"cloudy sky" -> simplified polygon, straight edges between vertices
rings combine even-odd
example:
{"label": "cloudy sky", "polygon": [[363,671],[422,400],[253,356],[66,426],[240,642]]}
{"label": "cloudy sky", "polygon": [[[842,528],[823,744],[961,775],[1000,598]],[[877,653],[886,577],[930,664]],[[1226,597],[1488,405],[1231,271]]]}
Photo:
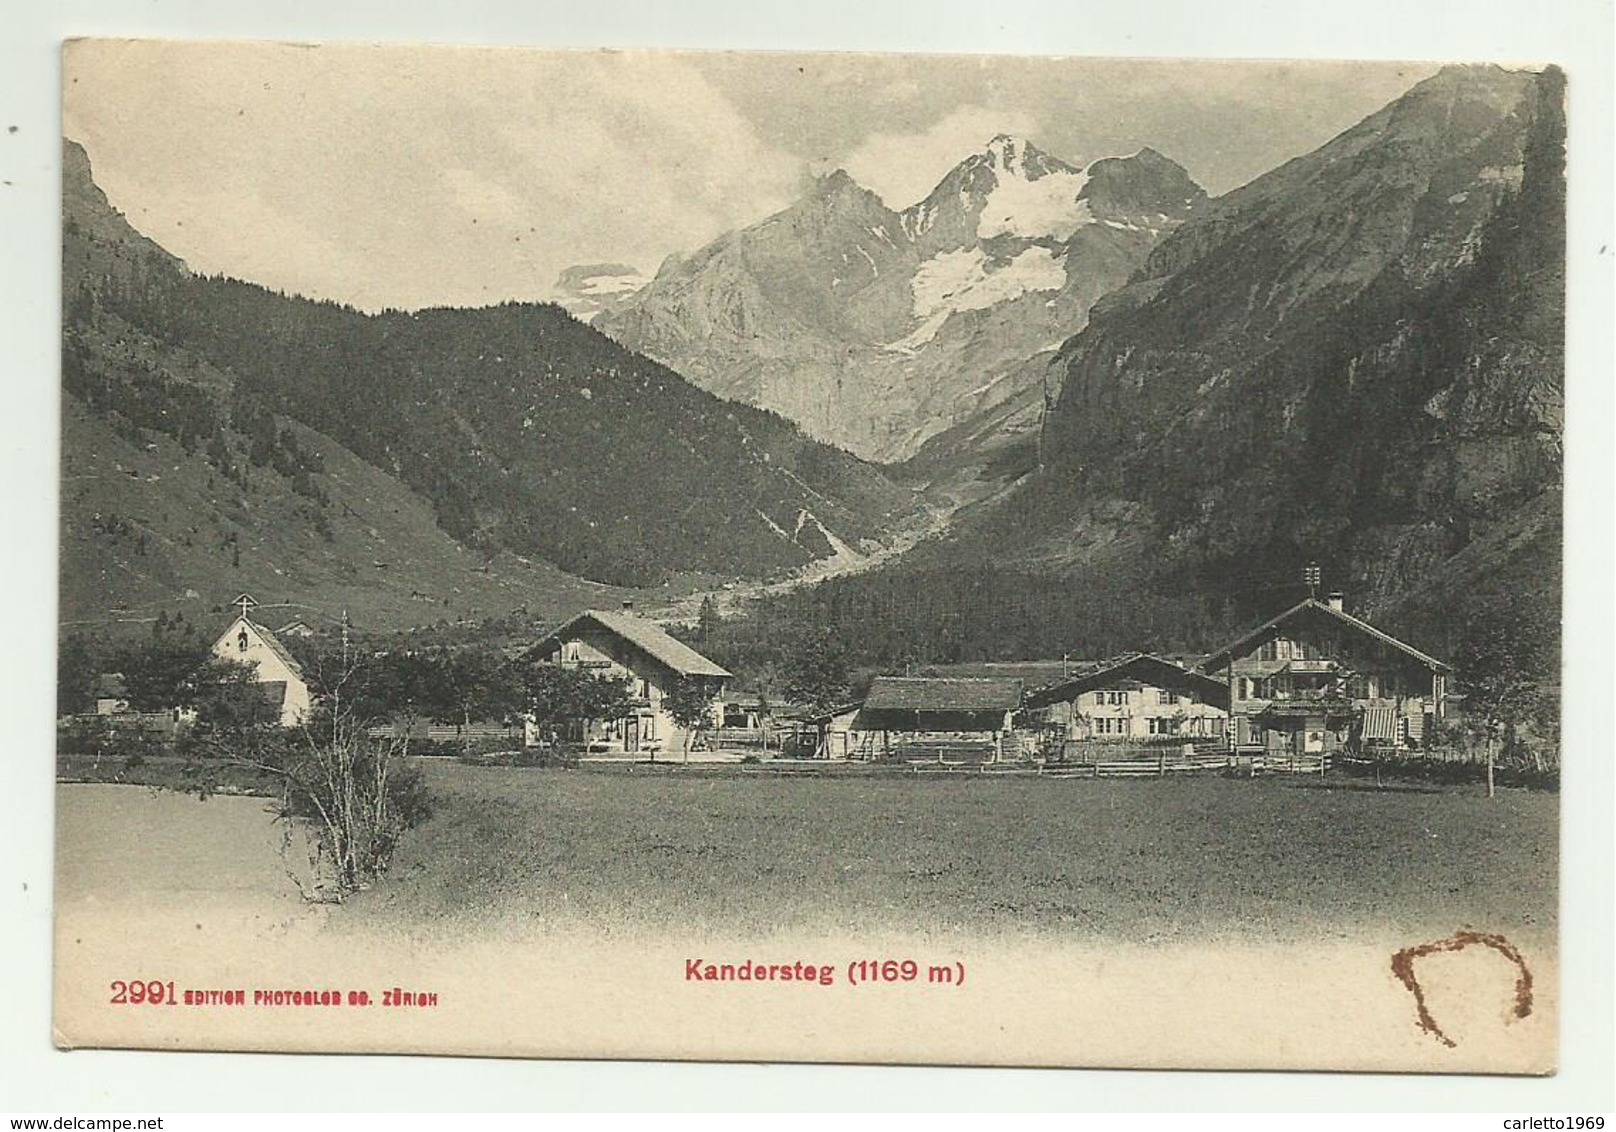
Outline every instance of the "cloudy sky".
{"label": "cloudy sky", "polygon": [[1434,71],[1433,65],[1107,61],[929,56],[531,52],[511,49],[359,47],[88,41],[72,44],[65,60],[64,133],[88,149],[98,182],[134,225],[202,272],[220,273],[368,308],[476,304],[547,297],[562,268],[583,262],[624,262],[652,272],[663,259],[786,206],[813,175],[840,166],[899,208],[918,200],[956,163],[1000,132],[1015,133],[1076,164],[1150,145],[1178,161],[1214,195],[1318,146]]}

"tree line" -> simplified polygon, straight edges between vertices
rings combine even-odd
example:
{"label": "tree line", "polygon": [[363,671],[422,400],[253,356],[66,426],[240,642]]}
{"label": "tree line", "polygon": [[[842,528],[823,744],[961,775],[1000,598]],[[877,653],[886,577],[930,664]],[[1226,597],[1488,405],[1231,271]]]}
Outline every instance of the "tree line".
{"label": "tree line", "polygon": [[[627,677],[512,659],[497,649],[476,646],[391,649],[312,638],[285,643],[298,660],[312,699],[370,725],[420,720],[463,725],[492,720],[532,719],[537,725],[563,730],[588,723],[618,720],[635,707]],[[150,639],[115,645],[81,634],[62,635],[58,648],[58,715],[69,716],[94,710],[97,678],[115,672],[121,679],[122,696],[136,713],[180,709],[195,713],[198,734],[226,739],[278,723],[278,711],[265,707],[252,666],[214,656],[208,642],[186,632],[155,632]]]}

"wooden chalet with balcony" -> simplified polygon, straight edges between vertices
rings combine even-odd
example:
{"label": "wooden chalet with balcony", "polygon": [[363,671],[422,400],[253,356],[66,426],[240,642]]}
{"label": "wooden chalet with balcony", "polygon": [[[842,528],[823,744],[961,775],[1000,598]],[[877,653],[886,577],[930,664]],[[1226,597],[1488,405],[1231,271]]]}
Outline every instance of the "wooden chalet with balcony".
{"label": "wooden chalet with balcony", "polygon": [[1444,717],[1450,666],[1344,611],[1342,595],[1333,592],[1323,602],[1310,597],[1203,659],[1196,667],[1203,674],[1228,681],[1231,746],[1238,750],[1297,756],[1325,755],[1351,745],[1402,748],[1421,745],[1433,722]]}

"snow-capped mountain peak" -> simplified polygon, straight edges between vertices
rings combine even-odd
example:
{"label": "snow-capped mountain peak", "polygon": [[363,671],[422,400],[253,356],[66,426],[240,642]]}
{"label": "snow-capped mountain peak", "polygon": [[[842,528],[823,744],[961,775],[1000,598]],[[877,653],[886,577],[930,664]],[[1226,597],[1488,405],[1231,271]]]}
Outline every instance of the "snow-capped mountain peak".
{"label": "snow-capped mountain peak", "polygon": [[1027,143],[1012,135],[998,134],[989,142],[986,152],[995,169],[1011,175],[1021,176],[1025,174],[1025,168],[1021,161]]}
{"label": "snow-capped mountain peak", "polygon": [[552,299],[582,321],[589,322],[605,311],[613,309],[625,302],[652,280],[632,265],[617,263],[576,265],[568,268],[561,273],[552,289]]}
{"label": "snow-capped mountain peak", "polygon": [[[930,436],[985,401],[1018,397],[1031,372],[1021,363],[1081,329],[1095,299],[1125,282],[1163,234],[1177,225],[1204,194],[1178,166],[1152,152],[1095,161],[1085,170],[1042,151],[1025,138],[1002,132],[955,164],[924,199],[897,213],[839,169],[817,177],[797,203],[745,229],[724,235],[698,252],[664,265],[655,281],[601,321],[601,328],[714,392],[771,409],[795,420],[809,432],[874,459],[903,459]],[[1020,375],[984,384],[984,376]]]}
{"label": "snow-capped mountain peak", "polygon": [[1073,167],[1041,150],[1028,140],[1014,135],[1001,133],[993,137],[977,157],[997,172],[1022,180],[1032,181],[1053,173],[1076,171]]}

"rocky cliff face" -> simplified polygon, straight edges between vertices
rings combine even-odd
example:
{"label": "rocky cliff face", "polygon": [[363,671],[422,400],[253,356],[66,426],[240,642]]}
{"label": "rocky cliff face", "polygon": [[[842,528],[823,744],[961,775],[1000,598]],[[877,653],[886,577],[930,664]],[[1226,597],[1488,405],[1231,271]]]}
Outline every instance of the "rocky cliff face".
{"label": "rocky cliff face", "polygon": [[954,168],[925,199],[898,213],[840,171],[821,179],[806,199],[757,225],[725,236],[687,258],[669,259],[650,285],[596,323],[605,332],[669,365],[719,395],[771,409],[800,423],[809,433],[873,459],[898,460],[914,454],[929,437],[1024,394],[1025,360],[1081,328],[1095,299],[1126,280],[1160,238],[1177,227],[1205,198],[1178,165],[1150,150],[1077,169],[1019,139],[1001,136]]}
{"label": "rocky cliff face", "polygon": [[1438,627],[1472,595],[1456,592],[1459,569],[1467,586],[1507,577],[1557,595],[1563,394],[1564,140],[1562,76],[1453,66],[1326,145],[1210,204],[1157,247],[1129,285],[1092,311],[1090,326],[1063,349],[1064,389],[1044,434],[1045,472],[1001,522],[1019,531],[1047,563],[1107,506],[1122,500],[1168,572],[1256,609],[1293,590],[1301,563],[1316,558],[1365,612]]}

